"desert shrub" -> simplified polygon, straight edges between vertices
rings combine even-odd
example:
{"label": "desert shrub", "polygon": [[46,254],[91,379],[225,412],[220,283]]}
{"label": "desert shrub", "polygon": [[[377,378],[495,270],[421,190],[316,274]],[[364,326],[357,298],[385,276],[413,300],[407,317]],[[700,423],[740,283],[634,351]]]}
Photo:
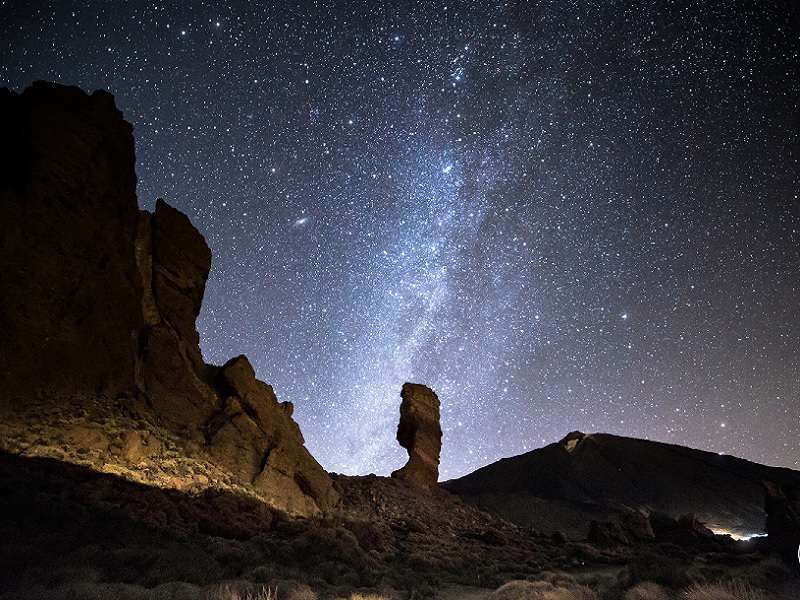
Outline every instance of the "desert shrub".
{"label": "desert shrub", "polygon": [[[196,600],[203,597],[201,589],[194,585],[181,582],[169,582],[150,589],[150,595],[147,596],[148,600]],[[113,600],[122,600],[115,597]]]}
{"label": "desert shrub", "polygon": [[682,598],[686,600],[767,600],[763,591],[753,588],[750,584],[739,581],[735,581],[722,584],[696,584],[684,591]]}
{"label": "desert shrub", "polygon": [[355,593],[350,596],[350,600],[390,600],[383,596],[372,594],[365,594]]}
{"label": "desert shrub", "polygon": [[288,590],[285,596],[285,600],[317,600],[318,596],[307,584],[293,584]]}
{"label": "desert shrub", "polygon": [[555,586],[568,587],[577,585],[577,581],[573,575],[560,571],[543,571],[537,575],[538,580],[549,583]]}
{"label": "desert shrub", "polygon": [[576,574],[577,583],[586,587],[594,591],[599,598],[611,600],[620,600],[623,596],[624,587],[618,582],[618,573],[606,572],[593,572],[588,572]]}
{"label": "desert shrub", "polygon": [[769,587],[777,582],[782,582],[791,579],[793,574],[784,562],[774,557],[770,557],[752,566],[745,576],[743,572],[738,576],[745,579],[756,587]]}
{"label": "desert shrub", "polygon": [[78,598],[82,600],[150,600],[151,597],[147,589],[129,584],[75,582],[54,588],[41,586],[36,586],[15,592],[13,596],[4,594],[4,598],[14,598],[14,600],[73,600]]}
{"label": "desert shrub", "polygon": [[669,600],[669,594],[659,585],[652,582],[642,582],[627,591],[624,596],[625,600]]}
{"label": "desert shrub", "polygon": [[267,587],[244,590],[228,585],[223,585],[214,588],[208,592],[206,596],[207,600],[277,600],[277,596],[275,592]]}
{"label": "desert shrub", "polygon": [[390,544],[391,530],[379,526],[373,523],[366,521],[354,521],[347,524],[347,528],[356,538],[361,548],[368,552],[374,551],[380,553],[386,552]]}
{"label": "desert shrub", "polygon": [[287,561],[289,559],[300,565],[313,565],[328,557],[335,557],[336,561],[347,564],[359,570],[374,566],[375,561],[362,549],[353,533],[341,527],[335,528],[324,528],[308,530],[299,535],[292,538],[285,548]]}
{"label": "desert shrub", "polygon": [[272,566],[260,565],[252,569],[247,576],[248,580],[258,583],[270,583],[276,576],[275,570]]}
{"label": "desert shrub", "polygon": [[692,582],[687,572],[689,566],[681,561],[673,558],[647,553],[635,557],[628,566],[629,584],[631,585],[643,582],[653,582],[671,588],[683,588],[689,586]]}
{"label": "desert shrub", "polygon": [[568,583],[564,585],[555,585],[547,581],[531,581],[518,580],[508,582],[496,590],[491,596],[491,600],[597,600],[596,594],[584,586]]}

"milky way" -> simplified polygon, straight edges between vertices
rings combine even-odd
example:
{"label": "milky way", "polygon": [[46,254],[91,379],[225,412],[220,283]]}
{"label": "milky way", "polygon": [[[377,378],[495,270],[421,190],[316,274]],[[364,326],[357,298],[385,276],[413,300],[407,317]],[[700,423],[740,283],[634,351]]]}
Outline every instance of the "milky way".
{"label": "milky way", "polygon": [[601,431],[668,441],[799,468],[800,402],[800,119],[800,22],[795,2],[556,2],[287,4],[235,3],[0,2],[0,80],[17,91],[37,78],[110,90],[135,129],[140,203],[150,209],[159,195],[188,214],[206,237],[215,255],[199,326],[205,360],[219,363],[244,352],[282,400],[292,400],[309,449],[329,471],[386,473],[402,464],[404,453],[394,440],[402,382],[425,382],[441,396],[444,435],[443,479],[559,439],[570,430]]}

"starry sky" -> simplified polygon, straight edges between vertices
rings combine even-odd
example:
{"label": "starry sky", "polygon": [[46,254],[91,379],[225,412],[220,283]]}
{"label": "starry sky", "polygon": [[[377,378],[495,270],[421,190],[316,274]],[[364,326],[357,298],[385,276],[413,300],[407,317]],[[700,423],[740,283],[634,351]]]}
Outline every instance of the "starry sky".
{"label": "starry sky", "polygon": [[325,468],[339,472],[384,474],[404,464],[405,453],[394,440],[403,381],[427,383],[442,401],[442,479],[459,476],[487,463],[561,439],[569,430],[604,431],[683,444],[800,469],[800,8],[791,0],[440,2],[40,2],[0,0],[0,84],[19,90],[38,78],[110,91],[135,130],[140,206],[151,209],[159,196],[188,214],[214,250],[213,265],[198,326],[205,360],[219,364],[243,352],[282,400],[291,400],[310,450]]}

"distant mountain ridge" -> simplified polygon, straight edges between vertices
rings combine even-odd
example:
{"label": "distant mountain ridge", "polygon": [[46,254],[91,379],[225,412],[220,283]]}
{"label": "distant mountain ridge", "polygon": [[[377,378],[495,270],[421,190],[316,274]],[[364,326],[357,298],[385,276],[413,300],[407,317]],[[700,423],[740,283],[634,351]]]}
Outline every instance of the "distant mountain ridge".
{"label": "distant mountain ridge", "polygon": [[675,517],[692,512],[713,531],[746,537],[763,533],[765,522],[765,481],[791,488],[800,487],[800,472],[785,468],[766,466],[735,457],[664,443],[599,433],[587,434],[575,431],[560,441],[521,455],[503,459],[465,476],[442,484],[445,489],[519,524],[549,529],[558,524],[578,535],[586,524],[586,515],[599,519],[610,517],[624,509],[642,509],[648,512],[663,512]]}

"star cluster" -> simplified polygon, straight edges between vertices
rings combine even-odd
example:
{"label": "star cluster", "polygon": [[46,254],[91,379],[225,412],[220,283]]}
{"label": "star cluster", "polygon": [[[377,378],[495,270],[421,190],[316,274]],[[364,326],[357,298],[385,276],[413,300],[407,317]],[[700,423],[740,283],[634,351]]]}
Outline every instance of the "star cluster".
{"label": "star cluster", "polygon": [[796,3],[705,0],[333,3],[21,2],[0,0],[0,82],[18,90],[39,78],[110,90],[135,130],[140,203],[150,209],[159,195],[187,213],[206,237],[215,255],[199,326],[205,360],[217,363],[244,352],[282,400],[292,400],[309,449],[327,469],[348,473],[387,472],[403,464],[405,453],[394,440],[401,384],[408,380],[430,385],[442,400],[443,479],[559,439],[570,430],[601,431],[667,441],[800,468],[800,112],[800,20]]}

